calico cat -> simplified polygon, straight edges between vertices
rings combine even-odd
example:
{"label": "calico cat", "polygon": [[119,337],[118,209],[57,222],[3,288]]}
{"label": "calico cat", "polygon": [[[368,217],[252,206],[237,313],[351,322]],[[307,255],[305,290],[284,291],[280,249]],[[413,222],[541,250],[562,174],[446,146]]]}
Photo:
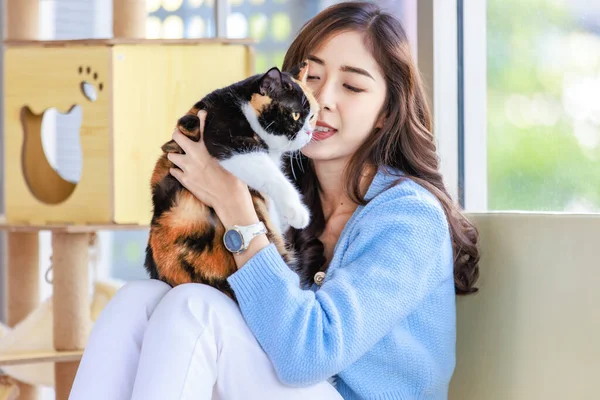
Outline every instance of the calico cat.
{"label": "calico cat", "polygon": [[[296,259],[290,246],[285,243],[282,234],[290,226],[299,229],[308,226],[310,215],[298,191],[281,170],[282,155],[298,150],[311,140],[319,109],[318,103],[306,85],[309,64],[303,62],[291,72],[282,72],[276,67],[210,93],[198,102],[177,123],[179,130],[194,141],[200,140],[198,110],[207,110],[203,138],[208,151],[223,167],[248,185],[258,217],[266,226],[268,239],[274,243],[283,259],[292,267]],[[145,267],[151,278],[162,280],[173,286],[189,282],[205,283],[214,287],[236,300],[226,278],[237,270],[233,255],[224,247],[223,236],[226,230],[213,209],[205,205],[179,183],[168,171],[175,165],[168,160],[167,153],[183,151],[173,139],[161,146],[163,153],[157,161],[151,180],[153,213],[146,253]]]}

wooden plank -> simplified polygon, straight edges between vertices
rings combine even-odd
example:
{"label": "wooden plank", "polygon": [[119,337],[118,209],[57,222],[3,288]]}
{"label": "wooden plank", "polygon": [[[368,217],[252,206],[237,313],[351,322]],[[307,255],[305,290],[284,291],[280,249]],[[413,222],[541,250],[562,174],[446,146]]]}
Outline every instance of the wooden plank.
{"label": "wooden plank", "polygon": [[63,40],[5,40],[4,45],[8,47],[23,47],[27,46],[40,47],[88,46],[97,46],[102,45],[106,46],[123,45],[187,45],[210,44],[252,45],[258,42],[251,38],[232,39],[224,38],[201,38],[179,39],[146,39],[124,38],[113,38],[111,39],[85,39]]}
{"label": "wooden plank", "polygon": [[48,224],[29,224],[25,223],[19,224],[9,224],[5,222],[0,222],[0,231],[15,232],[29,232],[50,231],[60,233],[88,233],[100,231],[120,231],[143,230],[149,229],[149,225],[129,224],[91,224],[87,225],[83,224],[56,224],[52,223]]}
{"label": "wooden plank", "polygon": [[62,351],[57,351],[53,350],[41,351],[37,351],[12,353],[0,353],[0,366],[11,365],[20,365],[44,362],[68,362],[77,361],[81,359],[84,350]]}

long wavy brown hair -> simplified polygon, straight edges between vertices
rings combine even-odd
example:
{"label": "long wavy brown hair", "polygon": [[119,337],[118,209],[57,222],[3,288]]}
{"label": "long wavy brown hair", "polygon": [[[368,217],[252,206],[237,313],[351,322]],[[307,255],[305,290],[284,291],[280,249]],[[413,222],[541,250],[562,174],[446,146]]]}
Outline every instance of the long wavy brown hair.
{"label": "long wavy brown hair", "polygon": [[[360,189],[361,174],[365,165],[389,166],[403,171],[404,175],[396,183],[408,178],[423,186],[434,194],[443,206],[450,228],[454,254],[454,274],[455,290],[457,294],[468,294],[478,291],[474,286],[479,274],[478,231],[453,201],[446,188],[441,174],[432,127],[432,118],[426,99],[421,78],[413,60],[406,34],[400,22],[375,4],[367,2],[348,2],[330,6],[304,25],[287,52],[282,65],[283,70],[290,71],[331,35],[343,31],[358,31],[364,35],[365,43],[381,67],[387,82],[387,96],[381,112],[384,117],[383,127],[374,130],[351,158],[345,170],[346,193],[357,204],[363,205],[367,203]],[[311,224],[302,230],[290,229],[286,236],[298,254],[300,268],[298,272],[305,284],[309,283],[316,272],[326,269],[323,243],[318,239],[326,225],[319,194],[319,183],[310,159],[297,154],[285,160],[286,172],[301,192],[311,212]]]}

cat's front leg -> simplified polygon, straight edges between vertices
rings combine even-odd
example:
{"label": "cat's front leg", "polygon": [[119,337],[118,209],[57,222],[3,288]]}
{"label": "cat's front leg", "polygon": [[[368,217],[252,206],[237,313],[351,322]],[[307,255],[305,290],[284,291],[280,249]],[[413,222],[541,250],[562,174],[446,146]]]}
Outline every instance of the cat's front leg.
{"label": "cat's front leg", "polygon": [[250,152],[248,153],[236,154],[219,162],[224,168],[244,182],[250,187],[256,190],[264,193],[272,199],[281,218],[291,226],[298,229],[304,228],[310,223],[310,212],[301,199],[300,193],[296,189],[266,152]]}

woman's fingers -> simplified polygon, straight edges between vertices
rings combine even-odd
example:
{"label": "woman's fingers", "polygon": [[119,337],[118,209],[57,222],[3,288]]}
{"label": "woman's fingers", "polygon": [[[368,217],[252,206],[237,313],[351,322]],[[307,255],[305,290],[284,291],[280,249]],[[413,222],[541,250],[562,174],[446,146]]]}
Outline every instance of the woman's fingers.
{"label": "woman's fingers", "polygon": [[200,139],[202,142],[203,137],[203,133],[205,125],[205,121],[207,113],[206,110],[200,110],[197,114],[198,118],[199,116],[200,124]]}
{"label": "woman's fingers", "polygon": [[183,171],[183,167],[185,158],[185,154],[173,153],[168,153],[167,156],[168,160],[170,161]]}
{"label": "woman's fingers", "polygon": [[185,153],[189,153],[192,146],[194,142],[183,134],[177,127],[173,131],[172,135],[172,139],[178,144]]}
{"label": "woman's fingers", "polygon": [[177,168],[170,168],[169,173],[174,177],[181,183],[183,184],[182,179],[183,181],[183,171]]}

